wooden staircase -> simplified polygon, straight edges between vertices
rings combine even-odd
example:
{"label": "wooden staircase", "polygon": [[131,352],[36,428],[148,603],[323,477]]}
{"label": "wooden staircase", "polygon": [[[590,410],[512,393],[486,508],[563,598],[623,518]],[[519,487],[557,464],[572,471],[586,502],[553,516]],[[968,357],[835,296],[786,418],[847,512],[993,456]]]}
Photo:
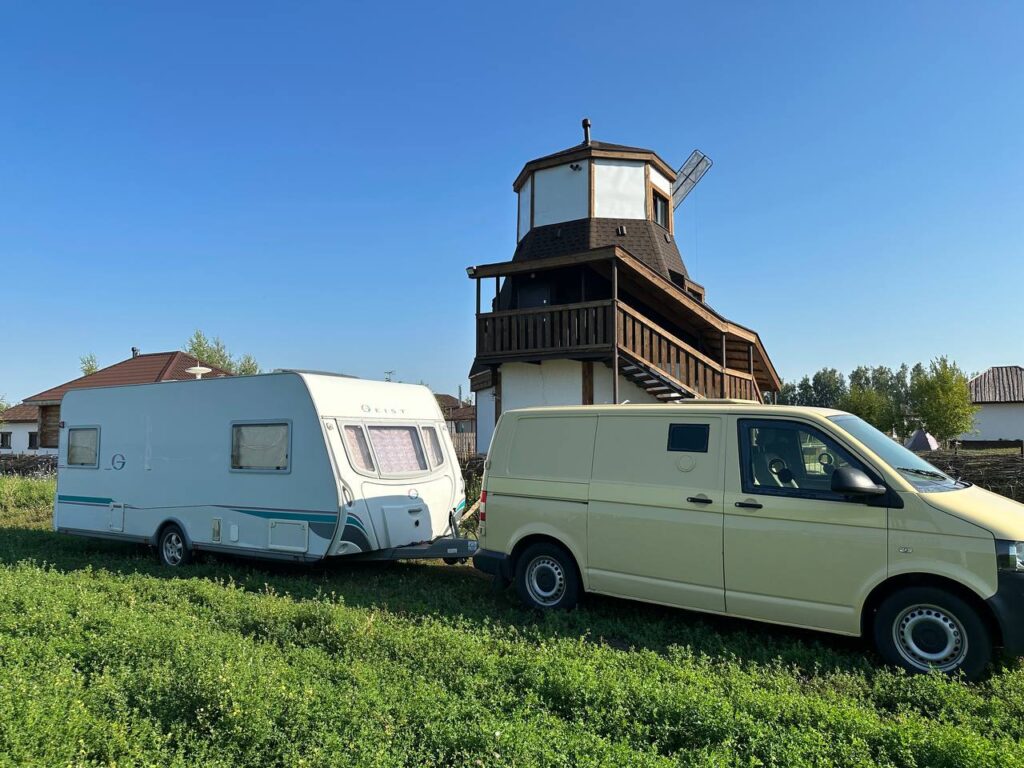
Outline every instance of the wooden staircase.
{"label": "wooden staircase", "polygon": [[[696,395],[689,391],[672,377],[656,368],[622,355],[620,359],[620,374],[625,378],[654,397],[664,402],[675,402],[696,397]],[[612,363],[606,360],[606,365],[611,369]]]}

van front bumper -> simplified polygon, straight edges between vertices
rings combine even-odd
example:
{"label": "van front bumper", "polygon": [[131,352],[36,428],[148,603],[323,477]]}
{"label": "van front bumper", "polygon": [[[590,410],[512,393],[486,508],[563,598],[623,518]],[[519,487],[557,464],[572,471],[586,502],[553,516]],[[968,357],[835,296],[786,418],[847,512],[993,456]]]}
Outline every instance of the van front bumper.
{"label": "van front bumper", "polygon": [[511,565],[511,561],[508,555],[504,553],[488,550],[479,550],[473,557],[473,563],[475,568],[482,572],[499,578],[509,582],[512,578]]}
{"label": "van front bumper", "polygon": [[1008,653],[1015,655],[1024,655],[1024,572],[999,571],[997,592],[986,601],[996,617],[1001,631],[1003,648]]}

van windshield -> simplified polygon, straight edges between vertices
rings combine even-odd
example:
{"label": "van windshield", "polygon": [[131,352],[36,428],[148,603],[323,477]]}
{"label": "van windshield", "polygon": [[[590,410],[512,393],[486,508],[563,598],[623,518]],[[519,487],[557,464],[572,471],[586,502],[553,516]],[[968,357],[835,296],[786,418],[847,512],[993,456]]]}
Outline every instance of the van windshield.
{"label": "van windshield", "polygon": [[921,492],[938,492],[955,490],[969,486],[971,484],[951,477],[923,459],[857,416],[846,414],[828,417],[829,419],[866,446]]}

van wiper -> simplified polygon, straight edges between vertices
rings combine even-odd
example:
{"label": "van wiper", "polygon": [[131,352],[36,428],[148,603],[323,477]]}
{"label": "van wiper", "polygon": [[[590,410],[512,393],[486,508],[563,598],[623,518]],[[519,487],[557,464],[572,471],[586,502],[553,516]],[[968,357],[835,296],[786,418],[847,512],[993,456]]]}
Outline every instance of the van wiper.
{"label": "van wiper", "polygon": [[905,467],[895,467],[896,470],[921,476],[944,480],[950,479],[946,475],[936,471]]}

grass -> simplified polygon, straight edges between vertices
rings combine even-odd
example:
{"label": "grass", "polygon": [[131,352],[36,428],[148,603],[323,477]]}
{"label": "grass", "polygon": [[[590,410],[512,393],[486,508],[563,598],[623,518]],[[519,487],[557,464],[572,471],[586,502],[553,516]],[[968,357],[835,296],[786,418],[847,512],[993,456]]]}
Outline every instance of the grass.
{"label": "grass", "polygon": [[970,685],[936,675],[912,678],[878,666],[860,642],[596,597],[569,614],[541,616],[525,610],[469,568],[421,564],[258,567],[244,561],[208,559],[181,573],[161,569],[143,548],[57,535],[48,529],[52,484],[0,478],[0,764],[275,766],[779,765],[1006,766],[1024,765],[1024,666],[1006,661],[983,683]]}

